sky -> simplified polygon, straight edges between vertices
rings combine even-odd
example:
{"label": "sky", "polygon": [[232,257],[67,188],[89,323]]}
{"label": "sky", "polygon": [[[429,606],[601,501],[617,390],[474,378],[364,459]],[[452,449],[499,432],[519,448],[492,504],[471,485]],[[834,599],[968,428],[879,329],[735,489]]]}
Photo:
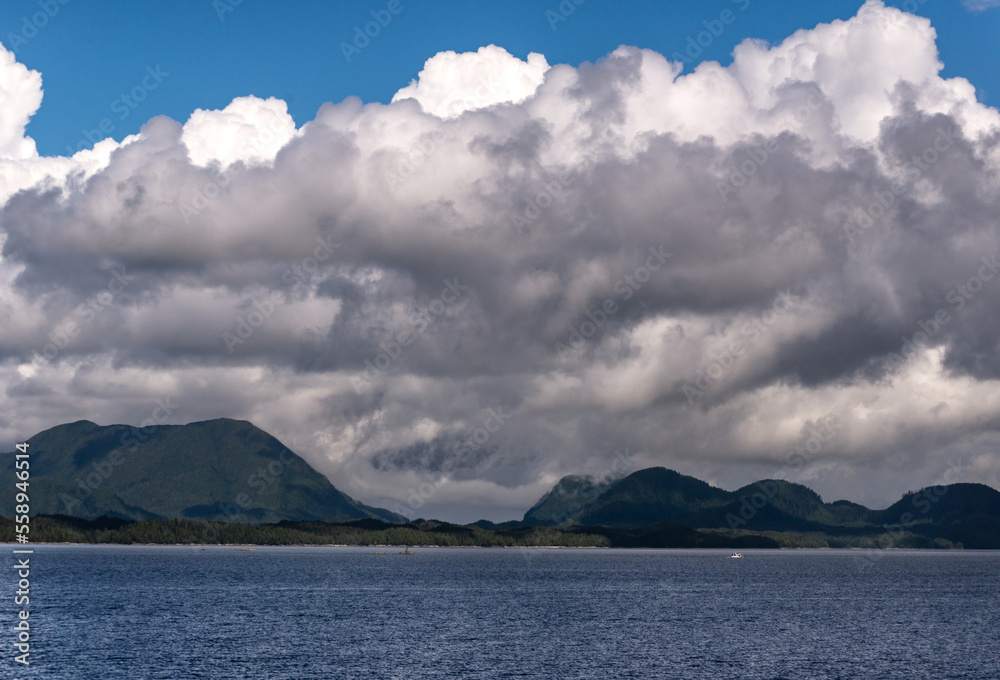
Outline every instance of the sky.
{"label": "sky", "polygon": [[78,420],[151,426],[224,417],[246,419],[275,435],[354,498],[408,515],[459,521],[516,519],[565,474],[610,478],[659,464],[731,489],[767,476],[805,483],[824,497],[886,507],[906,491],[942,482],[979,481],[1000,488],[1000,229],[999,3],[990,0],[796,3],[732,0],[703,3],[479,2],[268,3],[252,0],[129,3],[40,0],[3,3],[0,16],[0,436],[8,446],[53,425]]}

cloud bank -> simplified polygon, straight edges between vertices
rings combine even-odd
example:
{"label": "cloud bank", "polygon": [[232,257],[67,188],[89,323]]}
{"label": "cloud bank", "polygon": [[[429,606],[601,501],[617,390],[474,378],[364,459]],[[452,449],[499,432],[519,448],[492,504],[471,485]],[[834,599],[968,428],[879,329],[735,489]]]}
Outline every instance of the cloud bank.
{"label": "cloud bank", "polygon": [[323,107],[297,130],[281,100],[241,97],[221,111],[196,111],[185,124],[158,116],[120,144],[109,139],[70,158],[39,158],[23,128],[41,103],[41,77],[0,51],[0,239],[0,378],[5,388],[0,429],[9,441],[66,420],[142,423],[161,397],[178,404],[172,423],[223,416],[247,419],[273,432],[354,497],[410,514],[460,520],[516,518],[565,473],[602,474],[627,450],[634,468],[662,464],[731,488],[763,476],[782,476],[809,484],[825,495],[884,507],[904,491],[945,478],[1000,484],[1000,313],[1000,118],[963,78],[943,79],[930,21],[870,1],[851,19],[797,32],[776,46],[748,39],[736,48],[731,66],[706,61],[690,72],[656,52],[623,46],[595,63],[551,66],[537,53],[522,61],[496,46],[436,56],[386,105],[350,99]]}

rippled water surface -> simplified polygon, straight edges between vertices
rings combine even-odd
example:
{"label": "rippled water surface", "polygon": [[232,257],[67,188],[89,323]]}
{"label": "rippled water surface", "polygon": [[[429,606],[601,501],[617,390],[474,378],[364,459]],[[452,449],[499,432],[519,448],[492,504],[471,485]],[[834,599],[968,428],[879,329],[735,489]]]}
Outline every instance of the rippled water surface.
{"label": "rippled water surface", "polygon": [[32,561],[32,664],[27,671],[13,662],[14,570],[0,583],[11,595],[3,598],[5,677],[60,679],[97,678],[246,678],[303,680],[313,678],[1000,678],[1000,554],[983,552],[759,551],[738,560],[718,551],[460,549],[417,549],[408,556],[373,548],[259,548],[243,552],[230,547],[36,546]]}

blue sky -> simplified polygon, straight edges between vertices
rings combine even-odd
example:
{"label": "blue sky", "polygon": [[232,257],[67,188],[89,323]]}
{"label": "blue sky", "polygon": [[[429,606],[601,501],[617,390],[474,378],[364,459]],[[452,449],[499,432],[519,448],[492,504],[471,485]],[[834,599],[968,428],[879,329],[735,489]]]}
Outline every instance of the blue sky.
{"label": "blue sky", "polygon": [[[282,97],[298,125],[312,119],[320,105],[356,95],[366,102],[385,101],[417,75],[426,59],[441,51],[473,51],[486,44],[498,44],[522,59],[531,51],[543,53],[550,64],[595,61],[623,43],[652,49],[669,56],[681,51],[727,9],[734,18],[698,57],[728,63],[733,46],[749,37],[776,42],[801,28],[853,16],[861,3],[856,0],[801,3],[754,0],[698,2],[582,2],[565,20],[553,22],[547,12],[559,12],[558,1],[492,0],[478,2],[399,0],[398,11],[374,39],[348,62],[340,43],[353,41],[354,29],[372,20],[371,11],[385,13],[389,2],[266,2],[262,0],[166,0],[86,2],[80,0],[8,0],[0,5],[0,39],[25,65],[43,74],[44,102],[27,129],[43,155],[64,155],[106,116],[113,119],[115,140],[136,132],[147,119],[163,114],[183,123],[195,108],[222,109],[236,96]],[[1000,100],[1000,8],[974,12],[954,0],[887,2],[930,18],[936,28],[945,77],[964,76],[976,86],[980,100],[995,107]],[[167,76],[145,100],[125,109],[115,99],[142,83],[146,68],[158,66]],[[39,16],[37,34],[24,23]],[[31,37],[22,44],[11,38],[11,33]],[[51,19],[39,14],[47,3]]]}

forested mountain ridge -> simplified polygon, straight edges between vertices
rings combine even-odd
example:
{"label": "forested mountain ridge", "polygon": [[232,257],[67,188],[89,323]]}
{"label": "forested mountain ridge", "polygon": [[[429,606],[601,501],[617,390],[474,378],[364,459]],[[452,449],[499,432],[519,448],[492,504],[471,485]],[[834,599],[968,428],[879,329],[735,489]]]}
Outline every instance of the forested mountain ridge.
{"label": "forested mountain ridge", "polygon": [[886,510],[873,510],[847,501],[825,502],[809,487],[781,480],[762,480],[730,492],[672,470],[656,467],[640,470],[598,489],[590,479],[574,475],[563,479],[524,515],[524,524],[557,527],[604,527],[634,529],[665,523],[697,529],[764,533],[793,533],[840,537],[853,543],[858,536],[894,535],[922,538],[929,542],[984,548],[1000,548],[1000,492],[983,484],[955,484],[931,487],[908,493]]}
{"label": "forested mountain ridge", "polygon": [[[224,418],[181,425],[160,425],[144,428],[121,425],[100,426],[85,420],[53,427],[29,438],[31,514],[60,514],[90,519],[102,516],[139,520],[149,518],[214,520],[243,523],[314,520],[342,521],[366,518],[405,522],[405,518],[395,513],[361,504],[335,488],[327,478],[272,436],[248,422]],[[0,503],[0,511],[7,516],[14,514],[14,494],[7,494]],[[7,480],[14,481],[14,454],[5,454]]]}

